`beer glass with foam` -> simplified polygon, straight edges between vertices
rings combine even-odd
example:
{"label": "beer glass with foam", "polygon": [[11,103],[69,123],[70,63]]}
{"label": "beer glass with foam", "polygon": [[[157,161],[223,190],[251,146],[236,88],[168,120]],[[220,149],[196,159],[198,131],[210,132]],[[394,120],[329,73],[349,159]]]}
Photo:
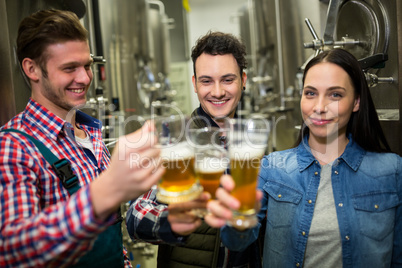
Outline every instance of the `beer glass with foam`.
{"label": "beer glass with foam", "polygon": [[230,162],[230,172],[235,183],[235,187],[231,194],[240,201],[241,205],[237,211],[233,211],[233,219],[227,225],[235,226],[239,228],[251,228],[259,222],[256,216],[256,194],[257,180],[260,166],[260,162],[265,153],[267,145],[270,129],[270,122],[261,116],[261,118],[243,119],[229,119],[226,123],[228,130],[228,147]]}
{"label": "beer glass with foam", "polygon": [[[196,175],[200,183],[204,190],[210,193],[212,199],[215,199],[215,193],[220,184],[220,178],[225,172],[229,165],[229,161],[225,144],[226,137],[224,135],[224,130],[216,127],[206,127],[199,129],[190,129],[188,132],[190,142],[194,148],[195,154],[195,169]],[[205,216],[207,212],[205,209],[199,209],[192,211],[201,217]]]}
{"label": "beer glass with foam", "polygon": [[172,115],[168,116],[158,116],[153,119],[158,137],[158,144],[155,146],[161,148],[161,161],[166,170],[158,185],[157,200],[166,204],[190,201],[197,198],[201,194],[203,189],[200,185],[196,177],[194,169],[194,163],[195,159],[194,150],[187,140],[186,129],[188,126],[188,118],[180,115]]}

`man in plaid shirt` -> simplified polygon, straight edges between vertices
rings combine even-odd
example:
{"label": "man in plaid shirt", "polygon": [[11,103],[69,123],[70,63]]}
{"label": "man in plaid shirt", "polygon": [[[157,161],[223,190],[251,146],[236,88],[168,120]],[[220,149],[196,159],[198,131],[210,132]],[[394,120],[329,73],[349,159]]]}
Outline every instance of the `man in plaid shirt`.
{"label": "man in plaid shirt", "polygon": [[26,133],[43,143],[59,159],[66,158],[78,180],[79,190],[71,195],[63,185],[53,169],[33,142],[22,134],[14,132],[0,132],[0,267],[131,267],[121,243],[121,234],[108,235],[110,243],[102,245],[96,258],[88,259],[81,263],[93,248],[96,239],[106,233],[117,221],[120,204],[136,198],[148,190],[157,182],[163,171],[162,166],[134,165],[129,161],[132,154],[150,159],[159,157],[159,150],[152,148],[151,144],[155,142],[152,125],[147,123],[143,128],[120,139],[111,158],[102,140],[100,122],[75,109],[86,102],[86,94],[93,77],[91,69],[92,62],[88,42],[87,32],[75,14],[67,11],[45,10],[36,13],[24,19],[20,24],[17,41],[17,55],[22,68],[31,85],[31,96],[25,110],[9,121],[2,129],[16,129]]}

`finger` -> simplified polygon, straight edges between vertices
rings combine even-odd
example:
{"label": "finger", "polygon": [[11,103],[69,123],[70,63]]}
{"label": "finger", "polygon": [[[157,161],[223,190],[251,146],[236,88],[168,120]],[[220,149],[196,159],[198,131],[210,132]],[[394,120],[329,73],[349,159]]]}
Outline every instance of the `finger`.
{"label": "finger", "polygon": [[257,200],[260,201],[262,200],[263,196],[263,192],[261,190],[257,190],[257,194],[256,197],[257,195]]}
{"label": "finger", "polygon": [[193,223],[199,219],[199,217],[192,212],[194,211],[188,211],[184,212],[176,213],[177,211],[171,213],[170,210],[168,216],[168,221],[172,224],[179,223],[183,223],[188,224]]}
{"label": "finger", "polygon": [[207,203],[208,199],[204,200],[202,199],[203,197],[200,198],[192,201],[187,202],[177,203],[170,204],[168,207],[169,213],[179,213],[188,212],[194,209],[205,208],[206,208]]}
{"label": "finger", "polygon": [[211,194],[208,192],[204,192],[195,200],[197,201],[201,201],[205,202],[203,201],[209,201],[207,200],[211,199]]}
{"label": "finger", "polygon": [[219,188],[216,192],[216,197],[222,204],[231,209],[236,210],[240,207],[240,202],[234,197],[229,194],[231,193],[229,193],[222,188]]}
{"label": "finger", "polygon": [[135,198],[149,190],[150,190],[153,185],[157,184],[159,180],[165,171],[165,170],[162,166],[155,169],[157,170],[151,169],[140,169],[135,171],[132,178],[129,179],[126,188],[129,188],[131,185],[131,190],[129,189],[125,189],[132,192],[132,194],[136,193],[136,194]]}
{"label": "finger", "polygon": [[226,190],[230,192],[231,191],[234,189],[235,185],[234,181],[230,175],[222,175],[220,181],[222,187],[226,189]]}
{"label": "finger", "polygon": [[202,222],[197,216],[197,220],[195,222],[191,223],[184,223],[186,224],[179,223],[171,225],[172,231],[177,234],[181,236],[186,236],[194,232],[202,223]]}
{"label": "finger", "polygon": [[142,128],[144,129],[144,131],[151,133],[155,131],[155,126],[153,121],[147,120],[144,124]]}
{"label": "finger", "polygon": [[124,149],[124,147],[126,147],[132,151],[140,151],[151,148],[152,146],[156,144],[157,139],[153,132],[150,132],[149,129],[150,128],[147,124],[147,126],[144,126],[136,131],[128,134],[119,138],[119,142],[120,144],[119,149]]}
{"label": "finger", "polygon": [[208,214],[204,216],[204,218],[205,222],[210,226],[214,228],[218,228],[222,227],[226,224],[226,220],[224,219],[215,217],[213,214]]}
{"label": "finger", "polygon": [[162,165],[162,160],[159,155],[161,150],[157,149],[152,149],[154,148],[139,152],[134,152],[129,155],[129,162],[130,168],[135,169],[156,169],[160,166]]}
{"label": "finger", "polygon": [[216,200],[212,200],[207,203],[207,209],[214,217],[223,219],[224,220],[228,220],[232,218],[232,213],[230,209],[225,206],[222,205],[220,201]]}
{"label": "finger", "polygon": [[146,180],[147,184],[146,187],[149,188],[158,183],[158,182],[164,173],[165,173],[166,169],[162,166],[160,166],[155,169],[153,169],[149,175],[146,177],[148,177]]}

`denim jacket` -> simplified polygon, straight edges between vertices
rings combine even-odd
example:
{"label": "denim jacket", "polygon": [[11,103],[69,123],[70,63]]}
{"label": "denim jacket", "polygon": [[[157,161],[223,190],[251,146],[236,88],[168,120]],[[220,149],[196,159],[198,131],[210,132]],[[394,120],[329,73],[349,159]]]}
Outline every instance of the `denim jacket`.
{"label": "denim jacket", "polygon": [[[402,208],[401,204],[402,196],[402,160],[398,155],[390,153],[375,153],[365,151],[349,137],[349,142],[343,154],[332,165],[332,186],[342,245],[342,255],[343,267],[400,267],[402,263]],[[258,187],[263,193],[262,207],[258,215],[260,221],[267,215],[267,220],[263,253],[264,267],[302,267],[320,179],[321,166],[311,153],[306,136],[304,140],[297,148],[272,153],[262,159]],[[240,250],[256,239],[260,226],[243,232],[239,232],[227,226],[223,227],[221,235],[223,243],[231,250]]]}

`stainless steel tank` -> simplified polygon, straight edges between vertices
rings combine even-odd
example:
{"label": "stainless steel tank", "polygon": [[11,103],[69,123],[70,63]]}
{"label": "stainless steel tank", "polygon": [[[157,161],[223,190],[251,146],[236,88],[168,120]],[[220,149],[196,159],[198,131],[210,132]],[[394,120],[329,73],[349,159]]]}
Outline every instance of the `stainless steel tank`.
{"label": "stainless steel tank", "polygon": [[392,150],[402,155],[400,111],[401,99],[401,88],[399,82],[401,78],[401,44],[400,35],[402,29],[401,24],[402,6],[400,1],[375,0],[330,0],[325,30],[321,38],[317,36],[312,43],[306,44],[306,47],[313,48],[317,51],[331,49],[335,47],[341,47],[349,51],[359,60],[366,75],[377,112],[384,131]]}
{"label": "stainless steel tank", "polygon": [[327,6],[317,1],[310,0],[306,1],[290,0],[281,1],[277,0],[249,0],[247,5],[239,12],[241,36],[249,48],[248,88],[252,105],[253,112],[262,113],[273,120],[272,150],[280,150],[292,147],[297,137],[298,131],[297,127],[301,122],[299,102],[300,98],[300,84],[297,79],[300,67],[314,52],[306,52],[303,46],[303,41],[311,35],[304,24],[304,18],[308,17],[317,24],[321,26],[321,12]]}

